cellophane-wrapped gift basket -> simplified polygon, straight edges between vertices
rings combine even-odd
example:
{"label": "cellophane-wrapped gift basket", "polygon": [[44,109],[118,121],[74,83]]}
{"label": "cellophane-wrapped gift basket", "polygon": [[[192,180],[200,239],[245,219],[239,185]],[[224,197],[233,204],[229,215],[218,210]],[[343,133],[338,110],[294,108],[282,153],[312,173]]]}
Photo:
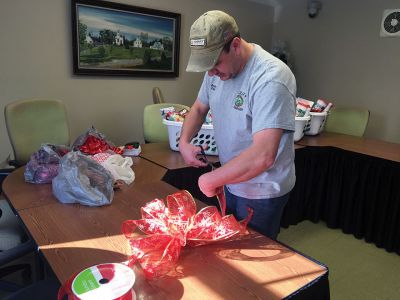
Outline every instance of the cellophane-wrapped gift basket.
{"label": "cellophane-wrapped gift basket", "polygon": [[330,110],[332,106],[331,102],[326,100],[320,99],[314,102],[303,98],[296,98],[296,107],[295,128],[294,141],[296,142],[300,140],[304,135],[316,135],[320,133],[323,129]]}

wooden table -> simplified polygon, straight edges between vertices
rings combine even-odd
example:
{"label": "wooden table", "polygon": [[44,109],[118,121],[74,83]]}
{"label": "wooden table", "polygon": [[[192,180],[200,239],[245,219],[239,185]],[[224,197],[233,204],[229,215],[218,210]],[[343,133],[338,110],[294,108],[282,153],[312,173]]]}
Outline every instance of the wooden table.
{"label": "wooden table", "polygon": [[[23,182],[22,169],[14,172],[6,178],[3,187],[5,196],[15,208],[60,282],[64,282],[74,273],[86,267],[101,263],[127,261],[129,253],[128,242],[120,231],[123,220],[140,218],[140,209],[146,202],[156,198],[164,198],[178,190],[159,179],[166,169],[139,158],[135,164],[136,180],[132,185],[123,187],[120,191],[116,191],[112,204],[108,206],[98,207],[88,207],[77,204],[67,205],[59,203],[52,194],[50,185],[36,185]],[[328,285],[327,280],[327,268],[278,243],[254,232],[244,240],[221,243],[193,248],[185,247],[180,257],[178,268],[180,276],[167,277],[151,282],[145,281],[140,270],[136,268],[137,280],[134,287],[138,299],[282,299],[302,289],[310,289],[324,278],[324,293],[317,298],[327,298]],[[197,201],[198,208],[205,205]]]}
{"label": "wooden table", "polygon": [[333,133],[323,132],[316,136],[304,136],[301,140],[297,142],[298,145],[307,146],[331,146],[340,148],[346,150],[364,154],[389,160],[400,162],[400,144],[392,143],[374,139],[370,139],[341,134]]}
{"label": "wooden table", "polygon": [[[156,164],[166,168],[170,170],[182,168],[189,167],[185,162],[179,152],[171,150],[171,149],[168,143],[148,143],[150,144],[145,144],[141,146],[142,150],[140,157],[144,158]],[[213,163],[219,161],[218,156],[207,155],[209,161]]]}
{"label": "wooden table", "polygon": [[[103,262],[120,262],[128,260],[129,246],[121,231],[122,222],[128,219],[135,219],[140,218],[140,207],[146,203],[160,196],[177,192],[175,188],[161,181],[147,183],[137,183],[115,192],[114,198],[111,205],[99,207],[90,207],[77,204],[62,204],[52,195],[48,199],[49,204],[20,210],[19,215],[34,238],[44,256],[61,282],[65,281],[71,274],[85,267]],[[50,191],[51,185],[45,185]]]}

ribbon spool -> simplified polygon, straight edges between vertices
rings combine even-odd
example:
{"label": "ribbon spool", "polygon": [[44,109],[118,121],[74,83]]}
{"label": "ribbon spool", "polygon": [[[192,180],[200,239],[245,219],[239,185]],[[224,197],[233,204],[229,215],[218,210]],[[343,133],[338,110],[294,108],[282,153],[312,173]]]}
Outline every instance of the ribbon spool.
{"label": "ribbon spool", "polygon": [[136,296],[132,288],[135,281],[135,275],[132,269],[125,265],[118,263],[111,263],[107,264],[102,264],[93,266],[83,270],[80,272],[70,277],[60,289],[58,293],[58,300],[92,300],[96,299],[119,300],[135,300]]}

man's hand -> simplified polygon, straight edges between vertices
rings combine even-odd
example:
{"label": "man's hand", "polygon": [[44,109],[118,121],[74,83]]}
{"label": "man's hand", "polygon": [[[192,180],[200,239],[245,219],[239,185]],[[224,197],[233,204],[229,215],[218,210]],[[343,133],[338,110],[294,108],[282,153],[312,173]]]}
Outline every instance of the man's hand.
{"label": "man's hand", "polygon": [[179,149],[186,163],[187,164],[194,167],[203,167],[207,165],[206,163],[198,159],[198,155],[202,152],[201,151],[200,147],[190,144],[191,139],[199,132],[209,109],[208,105],[204,105],[199,99],[196,99],[184,121],[183,126],[181,132],[179,144]]}
{"label": "man's hand", "polygon": [[201,152],[201,150],[199,146],[195,146],[189,143],[179,143],[179,148],[180,152],[186,163],[187,164],[194,167],[203,167],[207,166],[207,163],[200,160],[199,160],[198,156]]}
{"label": "man's hand", "polygon": [[211,171],[200,176],[198,180],[198,185],[202,193],[208,197],[212,197],[222,192],[223,188],[222,186],[215,186],[214,183],[216,182],[211,179]]}

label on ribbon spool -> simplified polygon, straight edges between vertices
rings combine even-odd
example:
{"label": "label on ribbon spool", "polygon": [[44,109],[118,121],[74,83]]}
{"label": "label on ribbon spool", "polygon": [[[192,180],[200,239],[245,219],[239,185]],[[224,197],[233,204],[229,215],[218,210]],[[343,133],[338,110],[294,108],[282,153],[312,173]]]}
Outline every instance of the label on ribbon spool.
{"label": "label on ribbon spool", "polygon": [[77,299],[87,300],[96,299],[108,299],[112,300],[116,299],[121,300],[131,300],[136,298],[132,288],[135,281],[135,275],[132,269],[125,265],[116,263],[112,263],[108,264],[101,264],[90,267],[80,272],[74,279],[71,286],[72,292]]}

